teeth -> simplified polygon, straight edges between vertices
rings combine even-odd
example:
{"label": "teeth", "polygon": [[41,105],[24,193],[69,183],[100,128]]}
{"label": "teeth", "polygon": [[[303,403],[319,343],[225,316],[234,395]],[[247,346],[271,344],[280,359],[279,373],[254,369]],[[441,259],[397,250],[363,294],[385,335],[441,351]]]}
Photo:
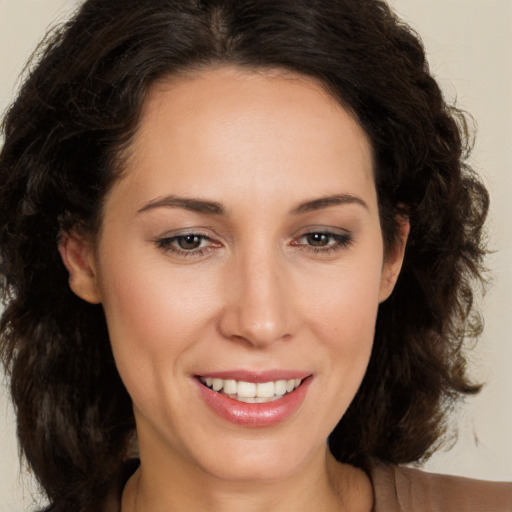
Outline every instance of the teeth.
{"label": "teeth", "polygon": [[254,397],[245,397],[238,395],[236,399],[239,401],[241,401],[247,403],[256,403]]}
{"label": "teeth", "polygon": [[255,397],[254,399],[255,403],[265,403],[267,402],[276,400],[278,397],[274,397],[274,396],[272,397]]}
{"label": "teeth", "polygon": [[256,387],[256,395],[259,397],[264,398],[273,397],[275,393],[275,386],[274,382],[269,382],[265,383],[258,383]]}
{"label": "teeth", "polygon": [[233,379],[204,378],[200,377],[201,382],[214,391],[227,395],[236,400],[248,403],[263,403],[277,399],[299,387],[302,381],[301,379],[280,380],[261,383],[257,383],[242,381],[237,381]]}
{"label": "teeth", "polygon": [[[215,391],[219,391],[223,388],[224,384],[224,381],[221,379],[213,378],[212,381],[212,389]],[[205,383],[208,385],[208,384],[206,381]]]}
{"label": "teeth", "polygon": [[222,389],[225,394],[236,394],[237,392],[237,381],[233,380],[224,380],[223,383],[223,387]]}
{"label": "teeth", "polygon": [[239,397],[250,398],[254,398],[256,395],[256,390],[257,386],[255,383],[251,383],[242,381],[239,381],[236,388],[236,392]]}
{"label": "teeth", "polygon": [[[275,384],[275,394],[278,395],[283,395],[288,391],[287,386],[287,382],[289,381],[283,380],[277,380]],[[293,391],[294,387],[292,386],[291,386],[289,391]]]}

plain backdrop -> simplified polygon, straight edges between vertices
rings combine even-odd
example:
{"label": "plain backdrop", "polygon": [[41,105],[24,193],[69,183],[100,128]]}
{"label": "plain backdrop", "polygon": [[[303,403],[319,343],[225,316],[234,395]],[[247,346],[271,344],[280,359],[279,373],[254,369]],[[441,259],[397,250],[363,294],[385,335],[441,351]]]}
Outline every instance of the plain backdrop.
{"label": "plain backdrop", "polygon": [[[482,174],[490,190],[492,202],[489,226],[491,247],[494,251],[488,261],[492,283],[484,302],[486,330],[471,360],[473,375],[487,383],[480,395],[467,401],[452,421],[459,427],[458,441],[450,450],[436,454],[424,467],[429,470],[487,479],[512,480],[512,334],[508,323],[512,313],[512,0],[391,0],[390,4],[421,34],[428,52],[431,68],[442,86],[446,96],[473,115],[478,125],[477,141],[471,162]],[[78,4],[78,0],[0,0],[0,111],[4,110],[15,92],[24,63],[49,25],[65,18]],[[4,512],[33,510],[36,489],[30,476],[19,467],[13,414],[4,386],[0,388],[0,509]]]}

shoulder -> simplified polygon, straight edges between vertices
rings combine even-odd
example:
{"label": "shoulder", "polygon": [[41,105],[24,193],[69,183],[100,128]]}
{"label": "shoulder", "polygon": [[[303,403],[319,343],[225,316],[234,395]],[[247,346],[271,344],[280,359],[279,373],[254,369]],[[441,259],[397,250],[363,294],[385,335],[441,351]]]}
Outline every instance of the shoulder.
{"label": "shoulder", "polygon": [[416,469],[398,466],[386,465],[377,463],[372,466],[370,472],[375,494],[375,512],[512,512],[512,483],[484,481],[454,476],[429,473]]}

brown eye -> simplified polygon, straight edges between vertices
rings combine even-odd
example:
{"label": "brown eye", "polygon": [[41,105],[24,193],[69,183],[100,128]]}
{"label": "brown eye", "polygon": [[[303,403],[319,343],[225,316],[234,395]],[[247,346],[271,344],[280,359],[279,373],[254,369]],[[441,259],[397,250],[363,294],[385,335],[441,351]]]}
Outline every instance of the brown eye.
{"label": "brown eye", "polygon": [[348,248],[352,242],[352,236],[349,232],[345,233],[336,233],[328,231],[311,231],[311,232],[303,234],[293,241],[291,245],[299,247],[316,255],[322,254],[326,255],[337,251],[343,248]]}
{"label": "brown eye", "polygon": [[322,233],[311,233],[305,236],[305,237],[308,244],[315,247],[324,247],[328,245],[332,240],[332,236],[328,234]]}
{"label": "brown eye", "polygon": [[204,237],[197,235],[189,235],[176,237],[176,242],[180,249],[187,250],[191,250],[198,249],[201,245],[203,241]]}
{"label": "brown eye", "polygon": [[221,247],[221,244],[209,238],[208,236],[197,233],[185,233],[185,234],[162,238],[155,240],[156,246],[166,253],[174,256],[175,257],[202,257],[214,249]]}

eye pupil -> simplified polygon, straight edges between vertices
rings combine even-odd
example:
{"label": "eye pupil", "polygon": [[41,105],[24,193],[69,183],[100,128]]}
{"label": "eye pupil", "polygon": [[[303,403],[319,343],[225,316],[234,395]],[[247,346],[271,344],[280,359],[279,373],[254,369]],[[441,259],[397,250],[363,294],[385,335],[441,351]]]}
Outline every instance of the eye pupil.
{"label": "eye pupil", "polygon": [[201,244],[202,240],[200,236],[196,235],[187,235],[185,236],[179,237],[177,241],[180,248],[186,250],[190,250],[198,248]]}
{"label": "eye pupil", "polygon": [[321,233],[310,233],[312,234],[307,235],[307,240],[310,245],[315,246],[324,246],[328,245],[329,240],[329,236],[325,234]]}

